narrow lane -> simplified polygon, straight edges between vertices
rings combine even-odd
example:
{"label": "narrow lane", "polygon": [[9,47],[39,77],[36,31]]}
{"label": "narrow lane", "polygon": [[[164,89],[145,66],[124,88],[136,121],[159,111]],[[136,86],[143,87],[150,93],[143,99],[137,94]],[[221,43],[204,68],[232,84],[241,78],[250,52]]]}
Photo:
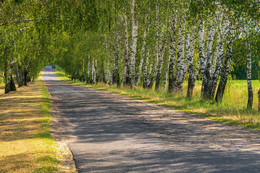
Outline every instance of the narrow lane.
{"label": "narrow lane", "polygon": [[70,126],[67,131],[74,138],[68,144],[74,155],[79,172],[185,172],[260,172],[260,132],[239,127],[224,124],[178,111],[164,108],[156,105],[124,96],[103,91],[78,87],[59,81],[55,76],[51,68],[47,67],[43,73],[42,78],[50,93],[55,99],[54,106],[58,108],[61,114],[61,118],[67,121]]}

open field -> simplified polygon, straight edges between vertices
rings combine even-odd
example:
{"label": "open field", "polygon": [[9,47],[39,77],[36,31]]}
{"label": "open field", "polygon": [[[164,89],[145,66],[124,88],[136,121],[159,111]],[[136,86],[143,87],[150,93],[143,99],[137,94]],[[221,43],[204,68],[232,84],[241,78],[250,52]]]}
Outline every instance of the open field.
{"label": "open field", "polygon": [[118,88],[115,86],[111,86],[101,83],[96,85],[92,85],[86,84],[82,82],[76,81],[71,81],[67,75],[63,72],[61,68],[57,67],[55,73],[58,78],[63,81],[81,86],[86,87],[109,91],[145,100],[151,102],[166,106],[171,108],[178,109],[188,112],[220,121],[252,128],[260,130],[260,116],[257,110],[257,92],[260,87],[259,81],[253,81],[254,99],[253,110],[249,111],[246,109],[247,99],[247,85],[246,81],[230,81],[228,82],[226,90],[222,104],[217,104],[210,101],[201,100],[200,95],[200,81],[197,82],[194,91],[194,95],[193,99],[187,99],[185,95],[187,84],[184,84],[184,93],[179,95],[174,94],[170,94],[164,91],[157,92],[153,90],[143,89],[142,87],[138,87],[134,89],[124,88]]}
{"label": "open field", "polygon": [[48,93],[41,80],[31,84],[25,87],[19,88],[17,92],[12,92],[5,95],[1,94],[0,97],[0,172],[53,172],[72,172],[74,166],[63,166],[63,163],[65,156],[69,151],[59,145],[51,139],[50,128],[49,123],[51,118],[48,112],[50,108],[50,101],[48,98]]}

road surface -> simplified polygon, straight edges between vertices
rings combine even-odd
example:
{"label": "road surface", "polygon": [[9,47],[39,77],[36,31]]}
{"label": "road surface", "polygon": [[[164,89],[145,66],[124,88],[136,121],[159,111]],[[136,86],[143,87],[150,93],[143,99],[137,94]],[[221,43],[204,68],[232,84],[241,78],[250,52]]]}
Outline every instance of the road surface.
{"label": "road surface", "polygon": [[79,172],[118,172],[122,173],[129,172],[199,172],[232,172],[236,173],[243,172],[260,172],[260,132],[240,127],[225,124],[175,110],[167,109],[160,106],[117,94],[74,86],[60,81],[55,76],[52,69],[48,66],[43,73],[42,78],[50,93],[54,100],[54,106],[59,110],[61,117],[61,123],[59,128],[65,130],[69,137],[67,143],[73,154]]}

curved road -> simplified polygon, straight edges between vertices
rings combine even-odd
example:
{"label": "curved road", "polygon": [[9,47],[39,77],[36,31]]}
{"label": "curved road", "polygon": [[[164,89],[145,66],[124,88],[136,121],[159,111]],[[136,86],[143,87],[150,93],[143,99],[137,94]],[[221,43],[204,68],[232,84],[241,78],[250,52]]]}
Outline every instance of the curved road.
{"label": "curved road", "polygon": [[164,108],[159,106],[117,94],[74,86],[57,80],[51,68],[47,66],[42,78],[54,99],[54,106],[59,109],[63,123],[63,127],[72,138],[67,144],[73,153],[77,168],[79,172],[156,172],[232,172],[236,173],[243,172],[260,172],[260,132],[239,127],[224,124],[178,111]]}

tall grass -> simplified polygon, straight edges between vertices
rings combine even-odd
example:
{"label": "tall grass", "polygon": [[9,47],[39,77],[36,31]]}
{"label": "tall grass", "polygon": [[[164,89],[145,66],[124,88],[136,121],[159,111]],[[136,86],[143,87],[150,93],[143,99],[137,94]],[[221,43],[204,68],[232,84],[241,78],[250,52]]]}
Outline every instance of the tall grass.
{"label": "tall grass", "polygon": [[114,85],[111,86],[103,83],[92,85],[77,81],[71,81],[68,75],[65,74],[61,68],[57,67],[55,73],[58,78],[63,81],[85,87],[108,91],[117,93],[133,97],[162,105],[168,107],[181,110],[199,115],[208,117],[216,120],[249,127],[260,130],[260,115],[257,109],[258,103],[257,96],[257,92],[260,87],[259,81],[253,81],[254,99],[253,106],[253,110],[246,110],[247,102],[247,81],[230,80],[227,84],[226,90],[224,95],[223,102],[220,104],[215,103],[214,101],[202,100],[200,96],[201,88],[201,81],[197,81],[194,90],[193,98],[191,99],[186,97],[187,82],[184,83],[183,89],[183,93],[176,94],[172,93],[162,90],[156,91],[148,89],[144,89],[141,87],[136,87],[132,89],[125,87],[118,88]]}
{"label": "tall grass", "polygon": [[1,72],[0,74],[0,88],[4,86],[4,76],[1,75]]}
{"label": "tall grass", "polygon": [[63,165],[68,152],[51,138],[50,129],[50,122],[51,118],[49,111],[51,104],[50,100],[48,98],[49,94],[42,81],[36,81],[38,82],[32,83],[28,86],[20,88],[17,92],[13,92],[0,96],[0,120],[1,124],[0,129],[0,172],[15,172],[19,173],[30,172],[75,172],[73,169],[73,165]]}

